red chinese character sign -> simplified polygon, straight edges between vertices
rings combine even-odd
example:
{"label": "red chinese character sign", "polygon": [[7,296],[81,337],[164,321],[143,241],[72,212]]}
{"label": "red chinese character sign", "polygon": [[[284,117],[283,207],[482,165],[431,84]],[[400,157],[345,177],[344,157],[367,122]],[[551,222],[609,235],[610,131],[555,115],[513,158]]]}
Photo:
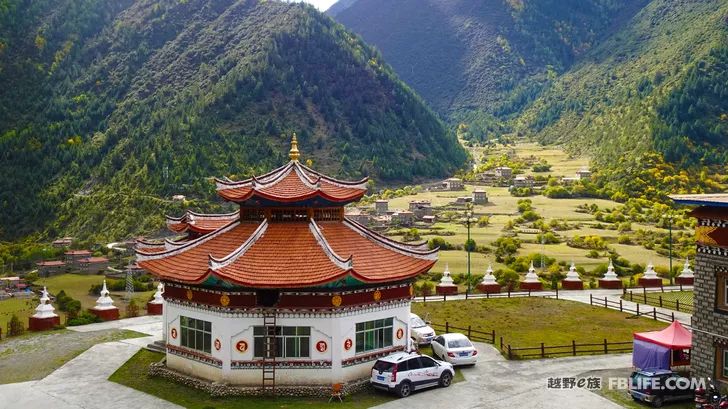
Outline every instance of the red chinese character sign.
{"label": "red chinese character sign", "polygon": [[316,344],[316,348],[318,352],[323,353],[327,351],[328,347],[327,343],[324,341],[318,341]]}
{"label": "red chinese character sign", "polygon": [[404,334],[404,330],[401,328],[399,328],[396,333],[396,338],[399,340],[403,338]]}
{"label": "red chinese character sign", "polygon": [[247,351],[248,347],[248,345],[246,341],[242,340],[236,343],[236,350],[240,352],[240,353],[244,353]]}
{"label": "red chinese character sign", "polygon": [[178,334],[176,328],[172,328],[170,333],[172,338],[175,339],[177,338]]}
{"label": "red chinese character sign", "polygon": [[221,343],[219,339],[215,339],[214,344],[215,349],[219,351],[221,348]]}
{"label": "red chinese character sign", "polygon": [[348,351],[352,348],[353,344],[353,341],[349,338],[347,338],[344,343],[344,348],[347,352]]}

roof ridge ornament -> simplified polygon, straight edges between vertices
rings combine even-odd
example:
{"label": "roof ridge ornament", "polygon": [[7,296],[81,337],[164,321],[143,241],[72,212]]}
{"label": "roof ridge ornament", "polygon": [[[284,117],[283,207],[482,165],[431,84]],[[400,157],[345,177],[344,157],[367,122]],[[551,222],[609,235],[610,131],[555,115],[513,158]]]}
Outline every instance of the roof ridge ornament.
{"label": "roof ridge ornament", "polygon": [[297,162],[300,156],[300,153],[298,149],[297,137],[295,131],[292,135],[291,143],[291,147],[289,153],[289,157],[292,161],[296,161]]}

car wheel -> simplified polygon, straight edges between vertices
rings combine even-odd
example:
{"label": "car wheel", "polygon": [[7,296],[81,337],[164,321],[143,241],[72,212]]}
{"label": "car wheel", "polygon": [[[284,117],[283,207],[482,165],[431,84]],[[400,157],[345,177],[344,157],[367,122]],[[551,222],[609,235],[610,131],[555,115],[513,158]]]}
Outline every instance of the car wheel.
{"label": "car wheel", "polygon": [[449,387],[452,382],[453,375],[448,371],[444,371],[446,372],[443,372],[440,378],[439,383],[441,387]]}
{"label": "car wheel", "polygon": [[662,407],[663,403],[663,398],[661,397],[657,397],[653,400],[652,405],[652,406],[657,408]]}
{"label": "car wheel", "polygon": [[404,398],[408,397],[412,393],[412,389],[411,385],[409,381],[404,381],[400,383],[400,384],[397,388],[397,393],[399,397]]}

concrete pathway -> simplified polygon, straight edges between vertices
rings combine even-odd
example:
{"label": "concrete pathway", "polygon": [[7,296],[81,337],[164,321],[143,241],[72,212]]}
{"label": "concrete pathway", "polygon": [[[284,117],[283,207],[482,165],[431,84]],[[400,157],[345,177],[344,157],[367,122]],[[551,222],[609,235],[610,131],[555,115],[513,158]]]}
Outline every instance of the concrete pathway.
{"label": "concrete pathway", "polygon": [[142,346],[161,338],[161,317],[139,317],[106,323],[93,324],[69,329],[81,331],[115,328],[127,329],[151,335],[150,336],[100,344],[94,346],[69,362],[42,380],[11,384],[0,385],[0,409],[22,408],[27,409],[82,409],[179,408],[179,406],[139,391],[108,381],[108,377],[136,353]]}
{"label": "concrete pathway", "polygon": [[615,369],[631,367],[631,355],[616,355],[575,357],[542,360],[512,361],[505,360],[492,345],[476,343],[480,356],[478,363],[473,367],[462,369],[467,381],[454,384],[447,388],[437,388],[418,392],[407,398],[393,401],[376,407],[382,409],[443,408],[456,408],[460,409],[508,407],[519,408],[574,408],[607,409],[622,407],[586,389],[547,389],[548,378],[576,377],[582,373],[596,369]]}

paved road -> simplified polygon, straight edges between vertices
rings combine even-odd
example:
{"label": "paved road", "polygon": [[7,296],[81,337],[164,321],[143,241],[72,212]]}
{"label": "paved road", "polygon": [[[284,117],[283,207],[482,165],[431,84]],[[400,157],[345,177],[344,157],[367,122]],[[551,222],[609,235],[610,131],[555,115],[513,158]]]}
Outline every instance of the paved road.
{"label": "paved road", "polygon": [[520,361],[507,361],[490,345],[477,343],[481,358],[474,367],[462,369],[467,381],[454,384],[447,388],[437,388],[416,393],[405,399],[400,399],[378,406],[379,409],[446,408],[468,409],[473,408],[572,408],[607,409],[622,407],[585,389],[547,389],[548,377],[572,377],[594,369],[617,369],[631,366],[631,354]]}
{"label": "paved road", "polygon": [[[17,408],[30,409],[104,409],[181,408],[176,405],[139,391],[108,381],[109,376],[139,350],[141,346],[161,337],[161,319],[156,316],[156,321],[146,316],[132,319],[115,321],[113,325],[91,324],[98,325],[97,329],[116,328],[128,329],[148,334],[152,336],[95,345],[42,380],[28,382],[0,385],[0,409],[13,409]],[[79,328],[84,331],[89,328]]]}

